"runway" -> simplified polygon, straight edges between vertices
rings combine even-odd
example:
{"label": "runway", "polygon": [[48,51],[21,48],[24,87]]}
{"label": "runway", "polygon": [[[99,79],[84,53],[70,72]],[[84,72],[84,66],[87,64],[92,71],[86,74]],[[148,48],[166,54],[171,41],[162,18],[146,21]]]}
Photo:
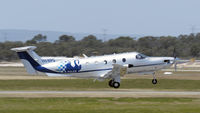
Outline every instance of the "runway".
{"label": "runway", "polygon": [[136,98],[143,97],[177,97],[194,98],[200,98],[200,92],[181,91],[146,91],[148,90],[140,91],[125,91],[119,90],[121,91],[0,91],[0,97],[132,97]]}

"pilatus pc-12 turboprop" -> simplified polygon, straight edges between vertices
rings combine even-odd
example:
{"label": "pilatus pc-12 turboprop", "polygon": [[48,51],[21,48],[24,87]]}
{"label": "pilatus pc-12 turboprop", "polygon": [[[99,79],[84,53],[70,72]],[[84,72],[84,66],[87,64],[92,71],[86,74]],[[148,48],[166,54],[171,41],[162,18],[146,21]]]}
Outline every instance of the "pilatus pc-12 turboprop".
{"label": "pilatus pc-12 turboprop", "polygon": [[99,80],[101,80],[110,79],[109,84],[110,87],[119,88],[120,86],[120,76],[122,76],[128,73],[153,74],[153,78],[152,83],[154,84],[158,83],[155,75],[155,71],[165,68],[167,68],[176,63],[176,57],[152,57],[146,56],[137,52],[133,52],[125,53],[115,54],[100,56],[96,56],[88,57],[86,56],[82,58],[70,58],[57,61],[49,62],[43,62],[40,56],[38,56],[33,50],[37,47],[33,46],[28,46],[26,47],[20,47],[11,49],[11,50],[16,51],[18,55],[25,67],[28,73],[33,74],[38,74],[38,72],[42,72],[49,76],[63,76],[74,77],[89,78],[93,78]]}

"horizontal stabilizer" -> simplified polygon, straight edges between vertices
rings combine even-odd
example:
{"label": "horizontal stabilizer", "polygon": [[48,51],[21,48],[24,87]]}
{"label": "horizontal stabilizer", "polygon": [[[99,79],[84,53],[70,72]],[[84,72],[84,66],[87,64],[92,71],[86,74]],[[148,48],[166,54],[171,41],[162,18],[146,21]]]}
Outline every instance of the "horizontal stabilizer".
{"label": "horizontal stabilizer", "polygon": [[24,47],[12,48],[11,50],[18,52],[24,51],[33,50],[37,48],[34,46],[28,46]]}

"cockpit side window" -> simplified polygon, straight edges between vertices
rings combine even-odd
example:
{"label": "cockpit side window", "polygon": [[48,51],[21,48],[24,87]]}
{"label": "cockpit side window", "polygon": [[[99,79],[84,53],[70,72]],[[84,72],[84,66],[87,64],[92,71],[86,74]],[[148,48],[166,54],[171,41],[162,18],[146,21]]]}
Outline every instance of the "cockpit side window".
{"label": "cockpit side window", "polygon": [[142,54],[138,54],[137,56],[136,54],[136,59],[144,59],[148,56]]}

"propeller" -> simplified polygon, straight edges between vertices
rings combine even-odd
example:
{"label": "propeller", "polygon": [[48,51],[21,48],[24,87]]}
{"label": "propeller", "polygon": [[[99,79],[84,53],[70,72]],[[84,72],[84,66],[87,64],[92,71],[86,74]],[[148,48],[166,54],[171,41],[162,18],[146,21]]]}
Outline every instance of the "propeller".
{"label": "propeller", "polygon": [[174,69],[176,73],[177,70],[177,63],[176,59],[177,61],[176,49],[174,47],[173,54],[174,60],[173,65],[174,63]]}

